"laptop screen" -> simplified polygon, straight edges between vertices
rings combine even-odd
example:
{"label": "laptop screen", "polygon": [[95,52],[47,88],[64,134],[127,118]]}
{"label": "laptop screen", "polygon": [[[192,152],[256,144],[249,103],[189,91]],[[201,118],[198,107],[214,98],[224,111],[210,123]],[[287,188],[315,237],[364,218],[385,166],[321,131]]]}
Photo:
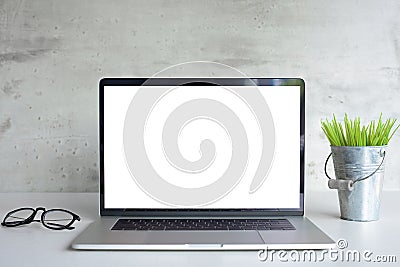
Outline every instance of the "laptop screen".
{"label": "laptop screen", "polygon": [[102,209],[125,209],[140,210],[144,209],[167,210],[173,209],[198,210],[300,210],[302,203],[302,184],[304,136],[304,92],[304,82],[300,79],[252,79],[254,84],[239,83],[239,79],[220,79],[215,82],[189,82],[178,79],[161,79],[155,84],[146,84],[144,79],[105,79],[100,84],[101,184]]}

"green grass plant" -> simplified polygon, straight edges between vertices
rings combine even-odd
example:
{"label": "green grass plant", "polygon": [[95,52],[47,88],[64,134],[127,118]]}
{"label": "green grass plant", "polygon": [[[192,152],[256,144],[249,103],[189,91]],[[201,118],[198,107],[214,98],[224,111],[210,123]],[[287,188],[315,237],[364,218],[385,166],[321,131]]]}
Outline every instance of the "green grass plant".
{"label": "green grass plant", "polygon": [[385,122],[382,119],[382,113],[380,116],[378,122],[372,121],[367,125],[361,125],[360,118],[356,117],[354,120],[348,118],[347,114],[345,114],[343,124],[337,120],[334,114],[332,121],[327,120],[325,121],[321,121],[321,126],[331,145],[332,146],[380,146],[387,145],[400,125],[392,130],[397,120],[388,118]]}

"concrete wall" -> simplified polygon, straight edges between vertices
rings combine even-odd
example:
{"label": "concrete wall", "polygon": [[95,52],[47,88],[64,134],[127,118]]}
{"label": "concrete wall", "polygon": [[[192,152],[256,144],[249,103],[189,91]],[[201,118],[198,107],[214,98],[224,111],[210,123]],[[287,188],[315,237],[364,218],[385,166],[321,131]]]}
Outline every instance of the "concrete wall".
{"label": "concrete wall", "polygon": [[[400,2],[396,0],[284,1],[251,0],[247,1],[137,1],[75,0],[65,1],[43,0],[38,1],[0,0],[0,191],[98,191],[97,135],[97,82],[103,76],[149,76],[162,69],[176,63],[195,60],[209,60],[228,64],[252,76],[302,76],[307,82],[307,188],[313,190],[326,190],[326,180],[323,174],[323,163],[329,151],[329,146],[319,127],[319,120],[334,113],[340,116],[347,111],[351,116],[360,115],[366,120],[377,118],[382,111],[387,116],[400,118]],[[400,190],[400,138],[399,133],[392,141],[386,167],[385,188]]]}

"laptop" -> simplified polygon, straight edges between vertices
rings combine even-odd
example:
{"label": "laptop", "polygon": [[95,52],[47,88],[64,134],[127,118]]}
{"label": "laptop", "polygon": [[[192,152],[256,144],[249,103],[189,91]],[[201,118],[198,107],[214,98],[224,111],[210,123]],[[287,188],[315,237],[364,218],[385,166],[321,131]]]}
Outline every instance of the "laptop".
{"label": "laptop", "polygon": [[274,249],[320,249],[334,247],[334,241],[304,216],[305,87],[304,80],[297,78],[104,78],[99,82],[100,218],[89,226],[72,243],[72,249],[95,250],[245,250]]}

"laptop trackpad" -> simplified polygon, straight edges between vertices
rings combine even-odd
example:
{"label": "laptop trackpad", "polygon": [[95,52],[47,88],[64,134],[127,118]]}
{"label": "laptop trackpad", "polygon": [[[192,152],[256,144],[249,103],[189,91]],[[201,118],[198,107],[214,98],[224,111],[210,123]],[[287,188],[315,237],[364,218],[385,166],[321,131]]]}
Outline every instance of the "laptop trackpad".
{"label": "laptop trackpad", "polygon": [[263,240],[262,240],[257,231],[156,231],[152,232],[141,232],[146,234],[143,241],[147,244],[189,244],[187,245],[195,244],[203,245],[212,244],[221,245],[228,244],[264,244]]}

